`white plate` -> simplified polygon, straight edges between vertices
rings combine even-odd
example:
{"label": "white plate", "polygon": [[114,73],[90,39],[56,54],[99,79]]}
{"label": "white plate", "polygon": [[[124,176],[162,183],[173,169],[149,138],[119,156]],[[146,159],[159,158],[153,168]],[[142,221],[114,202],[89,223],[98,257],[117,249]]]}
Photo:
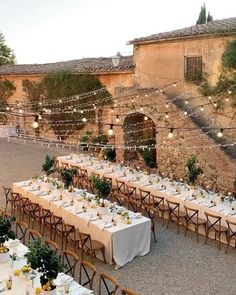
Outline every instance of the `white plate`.
{"label": "white plate", "polygon": [[108,228],[112,227],[112,223],[108,223],[104,225],[104,228]]}

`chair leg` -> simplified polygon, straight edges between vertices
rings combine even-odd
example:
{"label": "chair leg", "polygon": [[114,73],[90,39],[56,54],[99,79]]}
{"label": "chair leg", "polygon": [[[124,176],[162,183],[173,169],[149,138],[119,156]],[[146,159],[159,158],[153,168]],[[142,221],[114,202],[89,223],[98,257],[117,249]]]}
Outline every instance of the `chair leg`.
{"label": "chair leg", "polygon": [[104,247],[101,251],[102,251],[103,259],[105,264],[106,264],[105,251]]}
{"label": "chair leg", "polygon": [[184,235],[185,237],[188,229],[189,224],[190,223],[186,222],[186,226]]}
{"label": "chair leg", "polygon": [[205,245],[207,243],[209,232],[207,228],[206,233]]}
{"label": "chair leg", "polygon": [[199,225],[197,223],[196,227],[197,239],[197,243],[199,243]]}
{"label": "chair leg", "polygon": [[178,216],[177,221],[177,234],[179,234],[179,224],[180,226],[179,221],[180,221]]}
{"label": "chair leg", "polygon": [[166,228],[168,229],[169,228],[169,224],[171,220],[171,217],[169,213],[168,220]]}
{"label": "chair leg", "polygon": [[219,250],[221,250],[221,233],[223,232],[219,232]]}

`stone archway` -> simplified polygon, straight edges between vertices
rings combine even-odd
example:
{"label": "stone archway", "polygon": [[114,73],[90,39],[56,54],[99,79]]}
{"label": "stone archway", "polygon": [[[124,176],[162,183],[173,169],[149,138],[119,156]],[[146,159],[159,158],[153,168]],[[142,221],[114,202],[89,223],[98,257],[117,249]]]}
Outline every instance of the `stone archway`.
{"label": "stone archway", "polygon": [[[123,136],[124,142],[125,147],[129,147],[124,150],[124,161],[131,161],[135,164],[141,165],[145,164],[144,157],[144,151],[150,155],[156,163],[156,135],[155,124],[153,120],[149,116],[139,112],[135,112],[127,115],[124,120],[123,124],[124,138]],[[142,146],[148,146],[152,148],[143,149]]]}

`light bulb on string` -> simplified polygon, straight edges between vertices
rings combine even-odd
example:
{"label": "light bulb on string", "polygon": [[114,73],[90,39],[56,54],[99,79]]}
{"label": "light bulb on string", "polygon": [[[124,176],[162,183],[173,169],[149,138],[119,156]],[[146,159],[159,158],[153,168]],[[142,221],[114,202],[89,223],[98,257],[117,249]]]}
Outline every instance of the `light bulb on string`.
{"label": "light bulb on string", "polygon": [[188,104],[190,102],[187,100],[186,99],[185,104]]}
{"label": "light bulb on string", "polygon": [[76,112],[76,108],[74,108],[73,111]]}
{"label": "light bulb on string", "polygon": [[141,113],[143,110],[143,106],[141,106],[140,109]]}
{"label": "light bulb on string", "polygon": [[36,114],[34,122],[32,123],[32,127],[35,129],[39,127],[39,123],[38,122],[39,116],[37,115]]}
{"label": "light bulb on string", "polygon": [[208,99],[211,100],[211,96],[208,96]]}
{"label": "light bulb on string", "polygon": [[186,111],[184,111],[184,115],[187,116],[188,114],[188,112]]}
{"label": "light bulb on string", "polygon": [[227,103],[229,100],[229,98],[227,96],[225,100],[226,100]]}
{"label": "light bulb on string", "polygon": [[173,128],[170,128],[168,135],[168,138],[171,139],[173,138]]}
{"label": "light bulb on string", "polygon": [[113,124],[110,124],[110,127],[108,131],[108,135],[111,136],[112,136],[114,132],[113,131]]}
{"label": "light bulb on string", "polygon": [[217,103],[218,102],[214,101],[213,105],[216,109],[217,105]]}
{"label": "light bulb on string", "polygon": [[82,122],[85,122],[83,123],[87,122],[87,118],[83,117],[82,120]]}
{"label": "light bulb on string", "polygon": [[200,109],[202,111],[204,111],[204,106],[202,105]]}
{"label": "light bulb on string", "polygon": [[148,117],[146,116],[144,116],[144,120],[147,121],[148,119]]}
{"label": "light bulb on string", "polygon": [[232,94],[232,91],[230,90],[227,92],[230,94]]}
{"label": "light bulb on string", "polygon": [[219,138],[223,137],[223,129],[220,129],[217,133],[217,135]]}
{"label": "light bulb on string", "polygon": [[167,101],[165,106],[167,107],[165,108],[169,108],[169,103]]}
{"label": "light bulb on string", "polygon": [[119,115],[117,115],[116,118],[116,123],[119,123],[120,121]]}
{"label": "light bulb on string", "polygon": [[8,111],[11,109],[7,106],[6,109]]}
{"label": "light bulb on string", "polygon": [[169,117],[169,116],[168,112],[166,112],[165,117],[167,120]]}
{"label": "light bulb on string", "polygon": [[177,83],[173,83],[172,86],[175,87],[177,86]]}
{"label": "light bulb on string", "polygon": [[115,112],[114,111],[113,107],[111,110],[111,113]]}
{"label": "light bulb on string", "polygon": [[145,94],[145,97],[148,97],[148,94]]}
{"label": "light bulb on string", "polygon": [[23,112],[23,110],[21,109],[19,109],[19,113],[22,114]]}
{"label": "light bulb on string", "polygon": [[84,111],[82,110],[80,112],[82,115]]}
{"label": "light bulb on string", "polygon": [[62,100],[60,98],[59,103],[62,103]]}
{"label": "light bulb on string", "polygon": [[42,112],[40,112],[38,116],[38,119],[41,120],[42,120]]}

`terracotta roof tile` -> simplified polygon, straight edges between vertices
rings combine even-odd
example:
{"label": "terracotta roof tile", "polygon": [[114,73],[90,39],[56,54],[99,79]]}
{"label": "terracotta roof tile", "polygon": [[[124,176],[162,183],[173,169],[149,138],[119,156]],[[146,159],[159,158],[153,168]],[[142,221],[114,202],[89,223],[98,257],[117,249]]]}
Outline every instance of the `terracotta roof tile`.
{"label": "terracotta roof tile", "polygon": [[26,64],[6,65],[0,66],[0,75],[12,75],[33,74],[40,74],[51,73],[62,70],[70,70],[75,72],[84,73],[89,73],[110,72],[114,72],[133,71],[134,69],[133,60],[133,56],[121,56],[120,61],[117,67],[113,66],[111,57],[87,58],[59,62],[42,64]]}
{"label": "terracotta roof tile", "polygon": [[137,38],[132,40],[127,43],[129,44],[135,44],[155,41],[159,41],[171,39],[196,36],[201,35],[212,35],[222,33],[220,34],[225,34],[229,33],[236,34],[236,17],[231,17],[233,18],[228,18],[226,19],[213,21],[206,24],[195,25],[193,26],[167,32],[155,34],[149,36]]}

